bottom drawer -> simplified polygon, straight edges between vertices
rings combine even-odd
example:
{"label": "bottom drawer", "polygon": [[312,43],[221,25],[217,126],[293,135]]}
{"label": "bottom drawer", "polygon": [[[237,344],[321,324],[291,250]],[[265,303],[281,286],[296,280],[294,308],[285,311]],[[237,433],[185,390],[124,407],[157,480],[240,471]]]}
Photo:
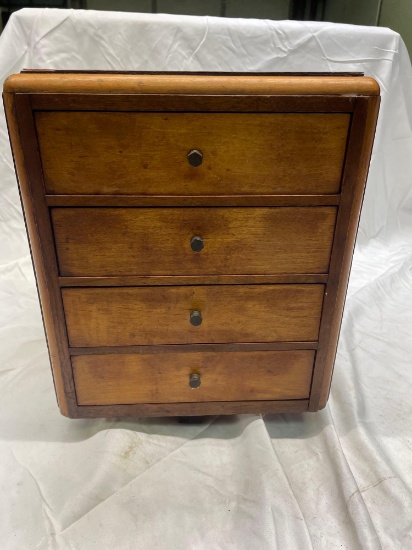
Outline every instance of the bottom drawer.
{"label": "bottom drawer", "polygon": [[[104,405],[146,403],[168,403],[187,402],[304,399],[309,397],[310,388],[315,351],[311,350],[286,351],[196,352],[89,355],[73,356],[72,362],[78,405]],[[194,388],[189,384],[196,385],[200,382],[199,387]]]}

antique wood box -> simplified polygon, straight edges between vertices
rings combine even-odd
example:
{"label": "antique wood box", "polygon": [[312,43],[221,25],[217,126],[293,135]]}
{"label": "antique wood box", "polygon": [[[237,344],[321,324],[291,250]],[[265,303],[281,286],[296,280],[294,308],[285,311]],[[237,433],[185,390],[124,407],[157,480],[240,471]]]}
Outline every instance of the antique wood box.
{"label": "antique wood box", "polygon": [[325,74],[91,73],[55,71],[25,71],[6,80],[3,97],[43,315],[57,397],[61,413],[74,418],[85,417],[228,414],[319,410],[327,402],[356,233],[379,107],[379,87],[373,79],[357,74]]}

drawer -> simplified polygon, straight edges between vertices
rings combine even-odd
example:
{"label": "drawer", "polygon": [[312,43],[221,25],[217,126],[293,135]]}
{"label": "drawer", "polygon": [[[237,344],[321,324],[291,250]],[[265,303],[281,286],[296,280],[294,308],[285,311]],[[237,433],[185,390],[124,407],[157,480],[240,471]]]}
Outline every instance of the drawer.
{"label": "drawer", "polygon": [[261,274],[298,273],[327,273],[337,210],[332,207],[195,208],[52,208],[52,217],[60,274],[66,276],[167,275]]}
{"label": "drawer", "polygon": [[[258,114],[244,113],[148,113],[126,112],[48,112],[36,112],[35,117],[46,190],[50,194],[98,194],[172,195],[301,194],[322,194],[339,193],[350,118],[349,114],[285,113]],[[202,161],[199,166],[191,166],[187,153],[197,149],[203,154],[191,162]]]}
{"label": "drawer", "polygon": [[[107,405],[116,404],[227,401],[305,399],[309,396],[314,356],[314,350],[294,350],[293,351],[205,352],[138,354],[85,355],[72,357],[72,362],[78,405]],[[198,384],[200,375],[200,386],[196,388],[189,386]]]}
{"label": "drawer", "polygon": [[294,285],[280,285],[208,286],[164,287],[98,288],[68,288],[62,290],[63,300],[70,345],[74,347],[206,343],[297,341],[317,341],[324,289],[322,284]]}

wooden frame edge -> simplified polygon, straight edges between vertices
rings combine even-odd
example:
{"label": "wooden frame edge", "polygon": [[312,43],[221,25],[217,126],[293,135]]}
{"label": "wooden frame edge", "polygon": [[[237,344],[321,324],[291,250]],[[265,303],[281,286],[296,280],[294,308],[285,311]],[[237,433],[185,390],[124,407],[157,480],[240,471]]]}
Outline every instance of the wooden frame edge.
{"label": "wooden frame edge", "polygon": [[335,360],[343,312],[355,243],[372,150],[380,102],[380,97],[361,97],[357,99],[351,127],[342,186],[342,192],[332,249],[328,283],[326,287],[324,304],[319,335],[319,347],[316,355],[308,411],[316,411],[325,407],[329,396],[331,381]]}
{"label": "wooden frame edge", "polygon": [[269,94],[261,95],[239,94],[235,95],[197,94],[192,93],[182,94],[156,94],[138,93],[133,93],[100,94],[70,93],[61,94],[57,93],[16,93],[16,95],[30,95],[33,111],[110,111],[173,112],[228,113],[232,112],[243,113],[322,113],[349,113],[353,111],[357,95],[277,95]]}
{"label": "wooden frame edge", "polygon": [[69,347],[70,356],[85,355],[127,354],[145,354],[195,352],[218,352],[241,351],[246,353],[252,351],[285,351],[308,350],[317,350],[318,346],[317,341],[310,341],[302,342],[295,341],[291,342],[250,342],[228,343],[211,343],[177,344],[136,345],[122,346],[106,346],[84,347]]}
{"label": "wooden frame edge", "polygon": [[111,405],[77,406],[72,412],[70,418],[103,418],[128,416],[143,417],[182,416],[195,416],[245,414],[294,413],[308,411],[308,399],[302,399],[300,400],[261,401],[221,402],[187,403],[153,404]]}
{"label": "wooden frame edge", "polygon": [[195,275],[183,276],[174,275],[168,276],[118,276],[96,277],[59,277],[59,284],[61,288],[68,287],[89,287],[142,286],[172,286],[191,285],[202,286],[221,285],[268,284],[325,284],[328,280],[328,274],[296,274],[288,275],[208,275],[206,283],[204,277]]}
{"label": "wooden frame edge", "polygon": [[340,204],[340,194],[308,195],[195,195],[188,196],[156,195],[151,196],[125,195],[52,195],[48,194],[45,201],[49,207],[149,207],[157,206],[162,207],[203,207],[207,206],[230,207],[262,207],[277,206],[281,207],[316,206],[334,206]]}
{"label": "wooden frame edge", "polygon": [[77,406],[66,333],[61,299],[58,281],[58,274],[50,222],[44,196],[43,186],[39,184],[42,174],[38,150],[33,148],[35,129],[29,95],[19,96],[9,93],[3,93],[3,98],[9,134],[12,147],[13,157],[28,240],[34,268],[39,299],[58,405],[62,414],[69,417],[76,413]]}
{"label": "wooden frame edge", "polygon": [[106,73],[103,80],[100,74],[86,73],[62,73],[38,72],[32,73],[27,72],[8,76],[4,84],[4,91],[13,93],[32,91],[36,92],[73,93],[104,93],[108,94],[123,93],[172,94],[194,93],[199,95],[210,94],[254,94],[258,95],[273,94],[320,94],[324,95],[347,94],[379,95],[379,85],[373,78],[362,76],[341,76],[337,79],[333,74],[326,76],[259,75],[237,74],[223,76],[218,74],[183,74],[184,79],[180,73],[156,74],[130,74]]}

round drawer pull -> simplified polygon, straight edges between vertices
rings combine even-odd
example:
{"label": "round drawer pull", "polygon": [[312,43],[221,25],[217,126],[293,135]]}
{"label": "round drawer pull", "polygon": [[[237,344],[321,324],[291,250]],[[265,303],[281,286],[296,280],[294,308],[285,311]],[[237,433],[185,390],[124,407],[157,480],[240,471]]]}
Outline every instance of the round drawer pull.
{"label": "round drawer pull", "polygon": [[200,387],[201,383],[201,378],[200,374],[196,373],[191,373],[189,379],[189,385],[192,389],[196,389]]}
{"label": "round drawer pull", "polygon": [[200,252],[204,247],[204,245],[203,238],[199,236],[193,236],[191,239],[190,243],[192,250],[196,252]]}
{"label": "round drawer pull", "polygon": [[193,167],[198,167],[202,164],[203,160],[203,155],[201,151],[194,149],[189,152],[187,156],[189,164]]}
{"label": "round drawer pull", "polygon": [[197,326],[201,325],[202,321],[202,317],[201,312],[197,310],[193,310],[190,314],[190,322],[193,326]]}

